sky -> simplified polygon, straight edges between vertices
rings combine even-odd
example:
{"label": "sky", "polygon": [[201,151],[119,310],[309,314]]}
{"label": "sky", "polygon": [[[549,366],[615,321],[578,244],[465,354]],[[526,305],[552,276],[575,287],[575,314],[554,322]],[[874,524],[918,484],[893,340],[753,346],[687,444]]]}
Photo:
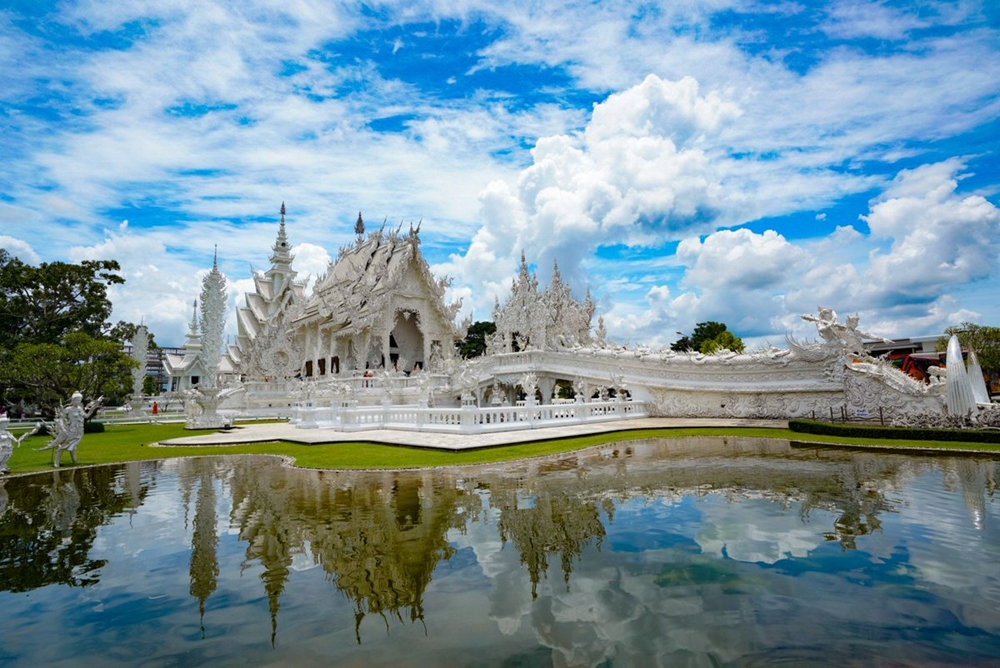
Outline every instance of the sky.
{"label": "sky", "polygon": [[580,299],[589,291],[610,335],[621,344],[667,345],[702,321],[719,320],[752,345],[783,344],[785,334],[816,336],[800,316],[824,306],[860,315],[864,330],[889,337],[932,335],[965,321],[1000,327],[1000,3],[994,0],[830,1],[687,0],[541,3],[512,0],[340,3],[319,0],[132,0],[0,0],[0,246],[26,263],[117,259],[127,283],[112,287],[113,321],[145,322],[161,346],[182,346],[193,305],[216,251],[230,291],[231,314],[252,285],[251,270],[266,270],[282,203],[300,277],[317,276],[352,239],[359,210],[370,229],[421,222],[422,251],[436,275],[452,277],[449,299],[463,299],[461,317],[489,320],[495,299],[504,300],[523,252],[544,286],[555,262]]}

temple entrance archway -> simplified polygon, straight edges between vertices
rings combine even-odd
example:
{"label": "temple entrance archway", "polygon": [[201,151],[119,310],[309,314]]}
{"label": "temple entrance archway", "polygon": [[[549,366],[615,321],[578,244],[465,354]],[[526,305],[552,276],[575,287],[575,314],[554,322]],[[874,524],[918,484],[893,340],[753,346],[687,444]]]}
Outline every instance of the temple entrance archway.
{"label": "temple entrance archway", "polygon": [[399,366],[398,371],[410,371],[417,365],[424,367],[424,336],[420,329],[418,321],[418,314],[412,311],[402,310],[396,312],[392,331],[390,335],[389,348],[390,358],[395,366],[402,362],[406,368]]}

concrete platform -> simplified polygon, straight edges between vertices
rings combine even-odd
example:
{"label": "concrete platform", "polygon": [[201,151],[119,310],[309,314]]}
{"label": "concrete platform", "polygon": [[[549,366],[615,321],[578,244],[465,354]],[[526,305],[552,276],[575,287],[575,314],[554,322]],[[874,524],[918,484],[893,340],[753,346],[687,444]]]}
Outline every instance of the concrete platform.
{"label": "concrete platform", "polygon": [[692,418],[642,418],[636,419],[580,425],[553,427],[477,435],[403,431],[383,429],[345,433],[329,429],[299,429],[287,423],[256,424],[238,425],[232,429],[215,433],[170,439],[157,444],[163,446],[221,446],[274,441],[285,441],[310,445],[344,442],[367,442],[455,451],[498,446],[641,429],[669,429],[699,427],[732,427],[787,428],[787,420]]}

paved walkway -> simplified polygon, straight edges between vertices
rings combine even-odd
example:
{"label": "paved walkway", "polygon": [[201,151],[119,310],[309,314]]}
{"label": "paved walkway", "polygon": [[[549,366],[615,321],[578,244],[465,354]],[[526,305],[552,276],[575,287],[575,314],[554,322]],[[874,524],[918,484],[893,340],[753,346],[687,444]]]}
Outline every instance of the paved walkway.
{"label": "paved walkway", "polygon": [[286,441],[311,445],[341,442],[368,442],[449,450],[453,451],[573,437],[638,429],[663,429],[697,427],[737,427],[788,428],[787,420],[688,418],[641,418],[591,424],[553,427],[476,435],[421,432],[381,429],[346,433],[330,429],[299,429],[287,423],[250,424],[238,425],[232,429],[209,434],[169,439],[159,444],[166,446],[220,446],[271,441]]}

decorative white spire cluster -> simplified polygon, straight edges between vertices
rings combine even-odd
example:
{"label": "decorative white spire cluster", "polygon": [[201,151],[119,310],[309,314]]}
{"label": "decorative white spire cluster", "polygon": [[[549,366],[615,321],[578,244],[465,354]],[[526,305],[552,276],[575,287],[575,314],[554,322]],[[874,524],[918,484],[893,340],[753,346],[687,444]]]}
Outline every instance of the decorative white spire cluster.
{"label": "decorative white spire cluster", "polygon": [[568,285],[561,280],[558,264],[554,262],[552,279],[548,288],[540,293],[537,278],[529,271],[523,251],[519,273],[513,284],[510,297],[502,307],[497,300],[493,315],[497,330],[490,342],[491,352],[512,352],[529,348],[539,350],[553,350],[576,347],[589,344],[592,339],[590,332],[592,317],[595,309],[589,291],[583,303],[573,298]]}
{"label": "decorative white spire cluster", "polygon": [[212,270],[204,277],[201,295],[202,325],[202,346],[201,357],[205,373],[201,386],[207,388],[217,387],[217,375],[221,357],[225,320],[225,315],[227,299],[226,280],[218,268],[216,251]]}

